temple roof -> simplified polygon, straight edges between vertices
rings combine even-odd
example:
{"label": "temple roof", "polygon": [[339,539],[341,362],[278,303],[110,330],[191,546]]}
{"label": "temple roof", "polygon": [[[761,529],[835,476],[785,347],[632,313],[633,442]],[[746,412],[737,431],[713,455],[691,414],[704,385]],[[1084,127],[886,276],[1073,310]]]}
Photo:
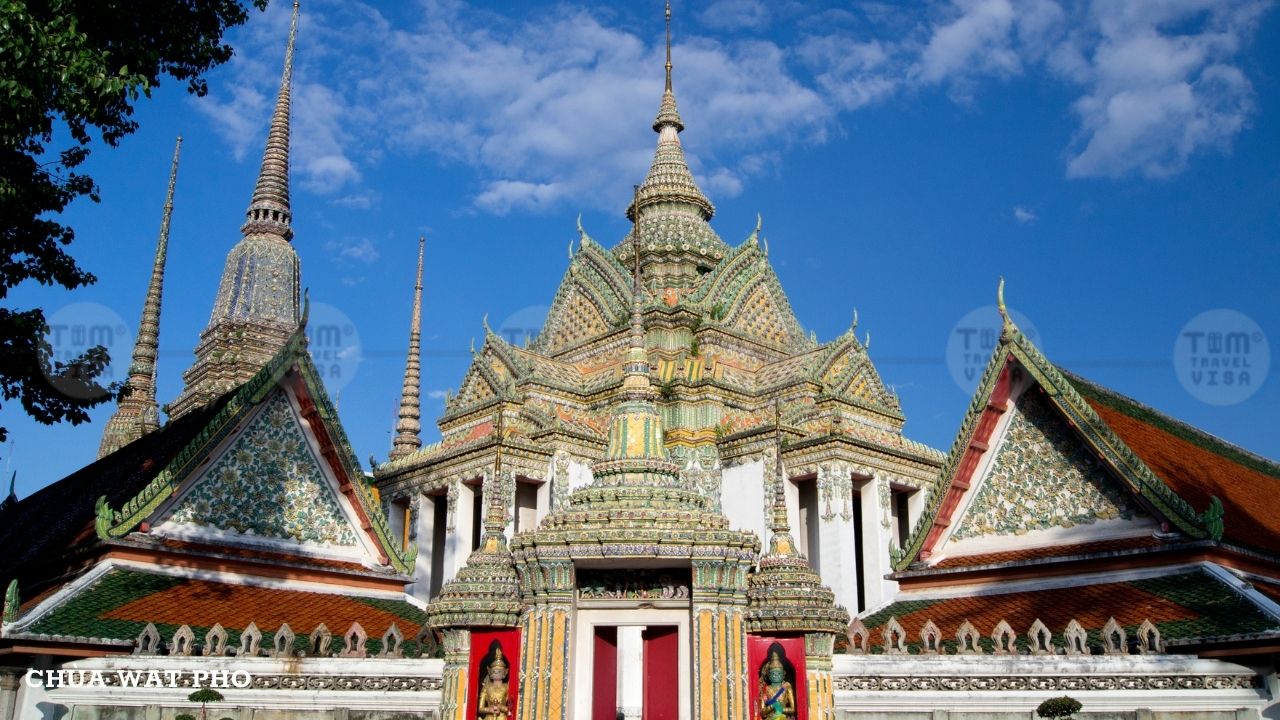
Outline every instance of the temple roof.
{"label": "temple roof", "polygon": [[[223,441],[244,429],[254,410],[271,398],[281,382],[287,382],[297,392],[311,432],[315,434],[334,473],[351,484],[347,495],[363,527],[356,532],[367,534],[380,556],[370,562],[391,574],[411,571],[414,549],[405,550],[390,538],[389,525],[364,485],[363,475],[307,353],[305,335],[301,325],[287,344],[254,377],[236,389],[176,419],[155,431],[24,499],[0,515],[0,540],[11,550],[0,556],[0,581],[19,580],[25,596],[32,590],[31,583],[62,575],[74,556],[105,551],[109,546],[131,541],[134,532],[146,533],[166,499],[182,494],[196,479]],[[341,569],[325,563],[326,570]],[[272,554],[263,549],[261,557]]]}
{"label": "temple roof", "polygon": [[1028,631],[1037,619],[1048,628],[1058,648],[1063,647],[1063,632],[1073,619],[1088,633],[1090,644],[1101,644],[1101,630],[1113,616],[1129,637],[1134,637],[1140,625],[1147,619],[1157,628],[1164,643],[1191,643],[1204,639],[1280,632],[1280,623],[1272,609],[1259,606],[1258,599],[1238,591],[1204,568],[1194,568],[1149,578],[1035,589],[1013,589],[1002,592],[972,593],[972,588],[919,600],[907,593],[891,604],[862,619],[873,644],[881,639],[881,631],[893,616],[905,631],[908,650],[919,653],[921,646],[920,630],[931,620],[937,627],[945,651],[955,652],[959,628],[966,620],[977,630],[984,648],[990,652],[992,631],[1003,619],[1019,637],[1019,647],[1025,650]]}
{"label": "temple roof", "polygon": [[210,403],[166,424],[158,430],[139,439],[24,498],[0,516],[0,546],[7,548],[0,556],[0,584],[7,584],[10,580],[58,575],[69,556],[99,542],[95,530],[95,503],[104,496],[110,505],[118,507],[133,498],[204,430],[208,423],[222,411],[235,395],[233,391]]}
{"label": "temple roof", "polygon": [[1207,507],[1216,496],[1223,504],[1224,542],[1260,550],[1280,559],[1280,515],[1275,512],[1275,498],[1280,495],[1280,465],[1170,417],[1127,397],[1065,371],[1060,371],[1103,421],[1162,481],[1194,507]]}
{"label": "temple roof", "polygon": [[[270,646],[272,633],[285,623],[302,639],[321,624],[338,636],[356,622],[373,638],[382,636],[394,623],[406,637],[414,637],[427,619],[423,610],[405,600],[360,595],[347,589],[343,594],[229,583],[117,568],[111,568],[84,589],[44,610],[36,621],[28,625],[20,614],[15,630],[25,636],[64,636],[128,641],[137,638],[148,623],[154,624],[165,641],[182,625],[190,626],[200,642],[209,628],[219,623],[228,633],[228,645],[237,644],[241,632],[252,623],[263,631],[263,646]],[[28,613],[36,603],[27,603],[22,610]]]}

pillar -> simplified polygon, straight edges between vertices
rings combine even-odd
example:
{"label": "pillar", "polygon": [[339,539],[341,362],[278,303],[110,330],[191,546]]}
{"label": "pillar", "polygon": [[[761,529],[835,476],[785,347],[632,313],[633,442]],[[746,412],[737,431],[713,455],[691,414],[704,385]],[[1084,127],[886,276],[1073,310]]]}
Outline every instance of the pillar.
{"label": "pillar", "polygon": [[806,633],[805,642],[808,697],[808,720],[835,720],[834,702],[834,692],[832,676],[832,658],[834,642],[834,636],[829,633]]}
{"label": "pillar", "polygon": [[444,659],[443,681],[441,698],[440,715],[441,720],[466,720],[467,715],[468,689],[468,670],[470,662],[470,630],[463,628],[448,628],[443,631]]}
{"label": "pillar", "polygon": [[621,626],[616,629],[618,633],[617,644],[617,701],[619,709],[623,712],[626,720],[640,720],[642,713],[644,680],[643,673],[643,637],[644,626]]}
{"label": "pillar", "polygon": [[566,720],[570,714],[570,706],[568,675],[569,654],[572,638],[571,603],[554,603],[534,606],[521,615],[521,638],[522,646],[519,677],[521,681],[518,718],[522,720]]}
{"label": "pillar", "polygon": [[571,714],[571,687],[569,673],[569,661],[573,638],[573,593],[575,581],[572,560],[539,560],[532,563],[518,565],[524,593],[532,595],[533,601],[521,615],[520,693],[517,720],[568,720]]}
{"label": "pillar", "polygon": [[896,593],[898,583],[884,579],[891,570],[889,549],[892,536],[889,504],[891,495],[888,477],[878,474],[861,488],[860,498],[862,515],[863,568],[865,575],[863,580],[867,608],[875,608],[887,601]]}
{"label": "pillar", "polygon": [[841,464],[819,466],[817,480],[819,493],[820,531],[819,573],[823,581],[835,594],[836,602],[853,612],[857,610],[857,564],[852,507],[852,481],[850,469]]}
{"label": "pillar", "polygon": [[735,560],[693,560],[692,637],[692,691],[694,720],[748,720],[751,716],[750,686],[748,682],[746,629],[745,625],[746,585],[746,564]]}

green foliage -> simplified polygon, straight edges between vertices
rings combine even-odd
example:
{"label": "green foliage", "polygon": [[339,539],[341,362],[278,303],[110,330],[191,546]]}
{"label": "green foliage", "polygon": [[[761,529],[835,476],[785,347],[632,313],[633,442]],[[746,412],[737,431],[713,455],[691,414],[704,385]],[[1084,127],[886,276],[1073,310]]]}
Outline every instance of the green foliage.
{"label": "green foliage", "polygon": [[226,698],[219,692],[210,687],[205,687],[191,693],[188,697],[188,701],[203,704],[221,702]]}
{"label": "green foliage", "polygon": [[1080,702],[1068,696],[1061,697],[1047,699],[1039,705],[1036,711],[1039,717],[1053,719],[1068,718],[1083,708]]}
{"label": "green foliage", "polygon": [[188,713],[180,713],[174,716],[174,720],[197,720],[195,716]]}
{"label": "green foliage", "polygon": [[671,400],[675,395],[675,387],[674,380],[669,380],[659,384],[657,390],[660,397],[664,400]]}
{"label": "green foliage", "polygon": [[720,321],[725,317],[726,309],[724,303],[715,303],[710,309],[709,314],[711,319],[716,322]]}
{"label": "green foliage", "polygon": [[699,340],[695,335],[691,340],[689,348],[690,355],[695,358],[700,356],[700,344]]}
{"label": "green foliage", "polygon": [[[75,238],[73,229],[58,222],[57,215],[79,196],[98,201],[98,187],[90,176],[75,171],[88,157],[94,132],[106,146],[114,146],[139,127],[132,117],[135,103],[159,85],[162,74],[187,83],[189,92],[202,96],[207,90],[203,73],[231,58],[232,48],[221,41],[225,29],[246,22],[248,9],[240,0],[191,0],[169,3],[148,3],[144,11],[134,0],[0,0],[0,243],[0,300],[7,299],[10,289],[28,280],[73,289],[96,281],[63,249]],[[46,425],[65,420],[75,424],[88,420],[87,410],[118,395],[119,387],[104,387],[96,381],[110,360],[101,345],[66,363],[53,362],[43,310],[0,308],[0,395],[3,401],[19,400],[26,413]],[[66,131],[65,146],[54,147],[55,131]],[[250,0],[262,9],[268,0]],[[8,433],[0,427],[0,442]]]}

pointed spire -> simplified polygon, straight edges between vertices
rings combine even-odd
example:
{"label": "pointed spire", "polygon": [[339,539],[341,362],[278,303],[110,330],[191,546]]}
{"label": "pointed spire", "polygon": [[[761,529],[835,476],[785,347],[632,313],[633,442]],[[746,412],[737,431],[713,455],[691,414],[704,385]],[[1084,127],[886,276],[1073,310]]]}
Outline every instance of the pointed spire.
{"label": "pointed spire", "polygon": [[494,474],[494,479],[490,486],[487,511],[483,522],[484,534],[481,540],[480,549],[485,552],[495,552],[505,549],[506,541],[504,533],[505,517],[504,511],[502,453],[504,438],[503,410],[499,408],[495,422],[495,434],[496,440]]}
{"label": "pointed spire", "polygon": [[100,445],[98,457],[102,457],[159,428],[159,414],[156,396],[157,375],[156,370],[164,275],[182,139],[179,135],[175,143],[156,251],[153,260],[152,270],[142,311],[127,381],[128,393],[120,402],[115,413],[108,422]]}
{"label": "pointed spire", "polygon": [[665,73],[665,93],[672,93],[672,71],[671,48],[671,9],[670,0],[665,3],[666,52]]}
{"label": "pointed spire", "polygon": [[697,276],[695,267],[722,259],[728,247],[707,224],[716,210],[694,181],[678,135],[685,128],[677,107],[672,81],[671,10],[669,1],[665,8],[666,28],[665,84],[659,112],[652,126],[659,138],[652,164],[633,202],[627,209],[627,218],[632,219],[642,210],[656,221],[645,228],[651,234],[642,238],[643,242],[636,244],[634,236],[628,238],[625,246],[646,255],[662,255],[662,264],[670,266],[665,273],[672,276],[655,278],[670,285],[690,285]]}
{"label": "pointed spire", "polygon": [[770,543],[770,554],[777,556],[794,555],[794,541],[791,536],[785,494],[785,475],[782,456],[783,445],[782,440],[781,415],[780,402],[775,400],[774,406],[775,414],[774,424],[776,463],[773,500],[769,525],[772,536]]}
{"label": "pointed spire", "polygon": [[420,399],[420,344],[423,262],[425,238],[420,236],[418,246],[418,261],[410,330],[408,355],[406,363],[396,433],[389,459],[394,460],[412,453],[421,448]]}
{"label": "pointed spire", "polygon": [[242,231],[246,235],[263,233],[276,235],[287,241],[292,239],[289,181],[289,164],[292,73],[300,3],[294,0],[292,16],[282,76],[261,166]]}
{"label": "pointed spire", "polygon": [[177,418],[208,403],[252,378],[292,338],[305,314],[299,314],[300,261],[290,241],[293,235],[289,188],[289,145],[292,73],[300,6],[294,2],[279,92],[270,125],[262,163],[239,242],[228,252],[210,320],[195,349],[196,361],[183,375],[184,391],[170,406],[170,418]]}

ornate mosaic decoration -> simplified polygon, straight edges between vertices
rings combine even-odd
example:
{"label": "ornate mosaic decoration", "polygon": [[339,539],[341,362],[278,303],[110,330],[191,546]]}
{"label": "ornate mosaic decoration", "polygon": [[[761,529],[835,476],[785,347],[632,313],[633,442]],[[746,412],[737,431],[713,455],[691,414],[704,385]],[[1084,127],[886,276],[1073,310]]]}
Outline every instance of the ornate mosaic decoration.
{"label": "ornate mosaic decoration", "polygon": [[1138,511],[1126,493],[1110,476],[1091,451],[1053,409],[1041,393],[1032,388],[1019,399],[994,464],[953,536],[958,539],[990,535],[1024,534],[1028,531],[1079,525],[1120,518],[1131,519]]}
{"label": "ornate mosaic decoration", "polygon": [[321,471],[318,459],[311,453],[300,425],[284,392],[276,389],[260,413],[205,474],[204,478],[178,505],[169,518],[175,522],[206,526],[248,534],[343,546],[356,545],[356,538],[335,494]]}

